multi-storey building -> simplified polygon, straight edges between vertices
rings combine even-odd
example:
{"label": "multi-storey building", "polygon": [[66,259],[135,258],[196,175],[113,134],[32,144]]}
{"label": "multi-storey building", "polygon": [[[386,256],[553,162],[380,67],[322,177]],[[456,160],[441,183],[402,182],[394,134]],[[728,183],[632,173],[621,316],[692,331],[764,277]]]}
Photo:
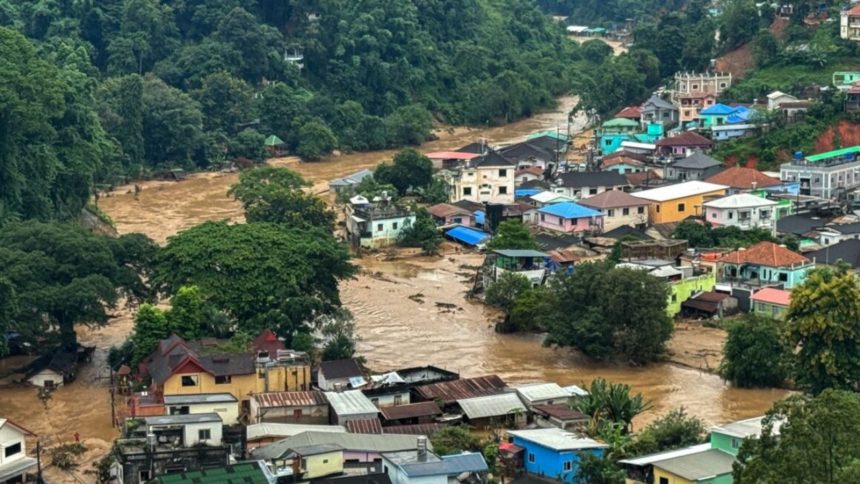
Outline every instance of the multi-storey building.
{"label": "multi-storey building", "polygon": [[672,92],[672,101],[679,111],[679,119],[681,124],[699,120],[701,110],[715,104],[718,96],[732,85],[732,75],[728,73],[695,73],[681,72],[675,74],[675,86]]}
{"label": "multi-storey building", "polygon": [[783,182],[798,182],[800,187],[799,195],[809,195],[828,199],[837,197],[842,193],[860,187],[860,146],[852,147],[804,157],[799,155],[795,159],[780,166],[780,177]]}

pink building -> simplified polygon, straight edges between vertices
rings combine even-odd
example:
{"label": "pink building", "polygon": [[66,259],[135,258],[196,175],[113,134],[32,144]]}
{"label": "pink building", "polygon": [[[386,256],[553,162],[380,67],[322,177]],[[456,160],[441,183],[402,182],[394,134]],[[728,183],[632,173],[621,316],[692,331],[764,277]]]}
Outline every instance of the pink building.
{"label": "pink building", "polygon": [[542,207],[538,211],[537,224],[541,227],[550,230],[568,233],[580,233],[590,231],[598,231],[602,230],[603,224],[603,215],[598,211],[578,204],[574,202],[563,202]]}

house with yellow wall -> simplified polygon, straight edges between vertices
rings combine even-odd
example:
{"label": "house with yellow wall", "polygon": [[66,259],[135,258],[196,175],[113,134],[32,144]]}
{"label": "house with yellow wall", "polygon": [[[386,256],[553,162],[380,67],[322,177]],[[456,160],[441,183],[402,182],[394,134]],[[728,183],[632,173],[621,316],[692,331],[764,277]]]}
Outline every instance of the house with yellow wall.
{"label": "house with yellow wall", "polygon": [[703,212],[703,206],[705,202],[724,196],[729,187],[722,185],[699,181],[690,181],[686,182],[632,193],[631,195],[649,201],[649,223],[654,224],[680,222],[691,216],[701,216]]}
{"label": "house with yellow wall", "polygon": [[232,353],[225,351],[216,340],[205,340],[188,342],[177,336],[173,335],[161,341],[151,356],[141,364],[140,375],[151,378],[153,391],[160,395],[176,395],[228,393],[241,401],[247,401],[252,393],[287,391],[301,391],[309,389],[311,384],[310,360],[307,354],[283,349],[271,351],[256,351],[252,348],[245,352]]}

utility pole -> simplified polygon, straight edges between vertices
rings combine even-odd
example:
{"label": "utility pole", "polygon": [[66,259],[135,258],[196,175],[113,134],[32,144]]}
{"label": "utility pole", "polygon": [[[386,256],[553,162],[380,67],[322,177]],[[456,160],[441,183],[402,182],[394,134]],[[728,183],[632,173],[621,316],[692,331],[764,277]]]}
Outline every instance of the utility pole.
{"label": "utility pole", "polygon": [[42,477],[41,454],[41,441],[37,440],[36,444],[37,464],[37,484],[44,484],[44,481]]}

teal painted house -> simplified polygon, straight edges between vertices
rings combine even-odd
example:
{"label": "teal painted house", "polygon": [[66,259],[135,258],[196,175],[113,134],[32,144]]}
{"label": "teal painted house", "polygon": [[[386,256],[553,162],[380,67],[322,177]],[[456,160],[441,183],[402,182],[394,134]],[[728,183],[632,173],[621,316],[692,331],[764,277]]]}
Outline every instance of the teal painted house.
{"label": "teal painted house", "polygon": [[727,254],[718,260],[718,278],[721,282],[750,287],[781,286],[786,289],[791,289],[801,284],[805,281],[807,273],[815,267],[815,263],[807,258],[784,247],[771,242],[761,242],[746,249],[740,249]]}
{"label": "teal painted house", "polygon": [[638,122],[629,119],[621,118],[616,118],[609,121],[605,122],[597,132],[598,146],[604,156],[619,150],[624,141],[628,141],[653,144],[664,136],[664,128],[662,124],[658,123],[650,123],[645,126],[644,132]]}
{"label": "teal painted house", "polygon": [[582,455],[589,454],[600,457],[607,446],[589,438],[580,437],[573,433],[556,428],[513,431],[508,431],[512,443],[524,449],[524,465],[526,472],[535,475],[570,483],[574,482]]}

